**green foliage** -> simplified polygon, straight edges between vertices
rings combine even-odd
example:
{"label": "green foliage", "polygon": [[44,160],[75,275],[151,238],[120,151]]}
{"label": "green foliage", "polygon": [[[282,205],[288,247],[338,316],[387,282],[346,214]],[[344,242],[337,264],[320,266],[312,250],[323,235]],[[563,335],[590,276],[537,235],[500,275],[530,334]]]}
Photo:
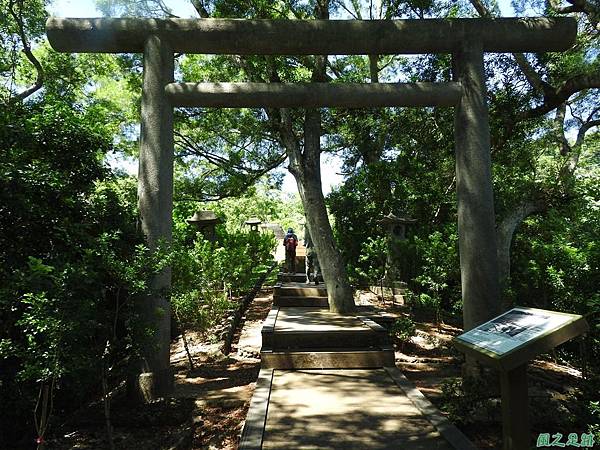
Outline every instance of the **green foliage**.
{"label": "green foliage", "polygon": [[[100,359],[108,339],[115,341],[112,358],[116,360],[135,353],[134,342],[143,343],[144,327],[133,315],[134,305],[148,289],[147,281],[165,262],[147,253],[135,228],[134,190],[131,180],[113,177],[102,164],[103,155],[110,149],[110,140],[98,133],[84,114],[62,103],[47,102],[20,106],[0,111],[0,132],[4,167],[0,173],[0,312],[0,400],[26,428],[32,426],[30,419],[38,384],[58,379],[55,408],[76,407],[98,388]],[[32,431],[13,427],[2,431],[2,436],[14,443],[33,440]]]}
{"label": "green foliage", "polygon": [[246,199],[229,199],[218,202],[211,206],[216,213],[224,219],[224,225],[217,226],[217,243],[211,243],[184,221],[190,216],[196,205],[184,204],[176,205],[175,212],[174,240],[169,257],[172,268],[172,282],[171,301],[178,323],[184,328],[191,328],[205,332],[221,322],[226,313],[236,306],[229,295],[238,296],[244,295],[251,289],[258,278],[273,262],[272,253],[275,247],[275,237],[270,233],[252,233],[242,222],[249,217],[246,207],[260,209],[264,218],[270,209],[275,210],[276,201],[267,195],[256,195]]}
{"label": "green foliage", "polygon": [[388,248],[387,239],[383,237],[370,237],[360,245],[360,253],[358,259],[356,268],[353,265],[351,274],[353,278],[365,280],[371,280],[371,284],[375,284],[384,277],[385,273]]}
{"label": "green foliage", "polygon": [[[362,284],[378,284],[388,263],[389,245],[393,244],[394,250],[398,255],[393,262],[403,281],[407,282],[416,295],[423,294],[434,300],[436,310],[443,306],[449,309],[460,308],[460,278],[456,228],[446,184],[442,177],[431,178],[426,174],[419,180],[413,174],[422,174],[420,163],[409,155],[400,153],[393,162],[373,163],[346,180],[345,184],[332,192],[328,197],[328,202],[335,221],[335,232],[339,247],[348,264],[349,273],[354,282]],[[378,221],[389,211],[396,213],[413,211],[409,215],[417,219],[417,224],[407,227],[407,240],[391,242]],[[431,200],[438,210],[426,209],[426,197]],[[428,225],[437,220],[444,220],[443,224]],[[439,166],[446,168],[446,162],[442,161]]]}
{"label": "green foliage", "polygon": [[[176,118],[176,150],[180,184],[179,192],[198,201],[208,201],[241,196],[260,179],[267,178],[270,184],[281,187],[282,173],[275,170],[284,163],[286,156],[279,134],[277,112],[261,109],[240,108],[236,109],[195,108],[178,114]],[[182,79],[211,82],[219,82],[225,79],[232,82],[251,81],[309,81],[311,72],[302,58],[286,56],[245,56],[241,58],[224,55],[183,55],[179,67]],[[212,17],[282,19],[290,17],[292,5],[287,2],[258,2],[218,1],[205,3]],[[291,111],[295,119],[302,116],[301,112]],[[294,120],[294,127],[299,128],[299,120]],[[294,4],[294,9],[303,9]]]}
{"label": "green foliage", "polygon": [[595,442],[600,442],[600,401],[589,401],[589,412],[593,418],[589,425],[588,432],[593,433]]}
{"label": "green foliage", "polygon": [[253,188],[248,190],[245,194],[237,198],[227,199],[214,203],[214,211],[223,218],[225,227],[229,233],[235,233],[241,230],[247,230],[247,226],[243,223],[251,217],[257,217],[264,223],[278,223],[285,229],[291,227],[298,231],[300,230],[300,222],[304,220],[304,211],[299,196],[284,196],[279,190],[273,189],[261,182]]}
{"label": "green foliage", "polygon": [[[45,70],[44,88],[24,104],[6,101],[34,81],[38,73],[24,56],[17,23],[10,14],[0,14],[0,150],[3,156],[0,184],[0,405],[15,416],[2,422],[1,436],[24,447],[32,442],[31,411],[38,383],[58,377],[57,409],[76,407],[94,392],[100,358],[107,339],[115,338],[114,360],[135,354],[134,342],[143,342],[144,330],[133,313],[135,302],[143,298],[149,276],[169,262],[173,267],[173,307],[183,324],[203,329],[214,325],[231,305],[224,292],[245,293],[270,262],[271,237],[249,235],[242,224],[250,215],[297,229],[303,214],[296,198],[283,201],[267,189],[247,190],[269,170],[283,163],[277,111],[242,109],[177,111],[175,242],[150,256],[136,231],[135,179],[113,176],[102,162],[113,149],[135,155],[141,80],[141,55],[70,55],[53,52],[43,40],[46,1],[26,0],[18,3],[27,37]],[[399,269],[419,304],[452,310],[460,309],[454,172],[453,113],[451,109],[391,108],[380,110],[329,110],[323,113],[326,149],[343,156],[347,181],[328,198],[335,221],[336,238],[355,282],[370,282],[383,276],[387,240],[377,221],[387,212],[407,212],[419,221],[400,248]],[[514,122],[513,117],[553,96],[532,88],[510,55],[487,55],[487,62],[495,203],[498,221],[515,209],[523,198],[546,199],[546,211],[525,221],[515,235],[509,295],[518,303],[590,315],[590,361],[596,365],[600,355],[599,298],[600,255],[597,237],[599,223],[598,134],[590,131],[580,149],[578,171],[566,177],[563,170],[571,156],[559,143],[555,121],[544,117]],[[176,73],[187,81],[309,81],[313,63],[309,56],[181,56]],[[530,54],[526,57],[546,83],[568,86],[568,78],[598,73],[598,39],[593,14],[580,14],[578,44],[567,53]],[[314,18],[314,2],[220,0],[203,2],[213,17],[282,18]],[[378,60],[380,80],[449,81],[452,77],[450,55],[411,57],[382,56]],[[400,4],[385,2],[381,17],[463,17],[474,13],[468,3],[415,0]],[[202,201],[242,195],[213,205],[226,224],[219,226],[217,245],[202,240],[185,221]],[[365,56],[329,57],[328,76],[338,82],[366,82],[371,76],[369,61]],[[162,1],[98,1],[104,14],[162,16],[170,14]],[[597,108],[597,89],[588,89],[568,98],[570,118],[563,123],[570,134]],[[471,414],[481,402],[472,389],[449,385],[447,392],[457,406],[450,414]],[[528,0],[514,3],[518,11],[557,14],[550,4]],[[290,110],[292,133],[302,136],[302,111]],[[371,14],[364,2],[350,2],[356,13]],[[281,174],[269,177],[268,186],[280,187]],[[566,346],[564,350],[572,360],[576,349]],[[0,11],[7,12],[8,0],[0,0]],[[401,330],[411,331],[408,321]]]}
{"label": "green foliage", "polygon": [[[55,406],[56,411],[72,410],[88,400],[98,390],[102,359],[107,341],[111,341],[109,361],[111,379],[123,379],[125,367],[117,362],[136,355],[151,331],[136,317],[136,302],[142,301],[149,291],[148,280],[168,264],[173,264],[173,305],[184,326],[194,326],[203,330],[215,324],[233,306],[226,293],[245,294],[270,263],[274,242],[272,235],[260,235],[222,227],[218,230],[219,243],[216,247],[194,236],[185,220],[194,208],[175,208],[175,241],[172,247],[161,246],[158,251],[149,254],[136,230],[136,179],[112,175],[102,161],[111,148],[111,130],[95,124],[103,115],[102,108],[93,114],[81,111],[50,96],[43,101],[1,110],[0,134],[4,158],[0,179],[0,282],[0,402],[22,426],[2,429],[2,448],[6,443],[33,442],[33,427],[30,417],[39,385],[56,381]],[[278,198],[249,195],[246,205],[254,212],[270,206],[275,217],[283,217],[285,211],[275,208]],[[232,206],[226,212],[235,223],[246,210]],[[3,425],[14,422],[1,420]]]}
{"label": "green foliage", "polygon": [[[489,55],[485,60],[488,79],[495,211],[497,224],[518,210],[525,199],[544,205],[517,227],[511,247],[511,271],[507,296],[514,303],[587,315],[591,325],[588,363],[597,366],[600,344],[598,323],[600,268],[597,242],[599,193],[597,128],[590,128],[579,148],[573,137],[585,121],[598,116],[596,90],[583,90],[568,100],[567,120],[555,121],[556,111],[526,120],[514,119],[519,112],[533,109],[543,100],[541,91],[533,89],[511,55]],[[342,156],[347,177],[343,185],[329,195],[328,203],[334,217],[336,238],[354,283],[372,284],[381,276],[383,256],[378,258],[385,234],[376,221],[389,212],[404,212],[417,219],[401,249],[402,258],[397,264],[402,281],[407,282],[412,293],[411,304],[441,311],[462,312],[459,265],[452,116],[443,111],[421,108],[396,110],[392,108],[384,111],[334,111],[329,119],[329,149]],[[534,70],[554,86],[559,86],[572,76],[597,73],[598,39],[586,17],[581,17],[578,45],[569,52],[527,56]],[[394,73],[401,72],[410,81],[448,81],[451,76],[450,59],[433,55],[393,61],[390,65]],[[364,61],[351,57],[335,59],[336,76],[363,82],[370,76]],[[581,364],[577,345],[572,343],[562,347],[561,351],[572,363]],[[566,168],[577,160],[577,171],[570,174]],[[570,148],[558,144],[563,140],[562,125]],[[455,10],[452,14],[463,16],[468,12]],[[533,6],[532,2],[517,2],[521,5]]]}
{"label": "green foliage", "polygon": [[20,65],[26,66],[28,70],[33,72],[33,67],[25,58],[21,51],[22,47],[19,25],[8,8],[12,4],[12,11],[20,18],[23,29],[30,44],[34,44],[40,41],[45,31],[44,26],[47,14],[44,8],[48,1],[42,0],[25,0],[21,2],[10,2],[10,0],[0,0],[0,103],[5,103],[15,93],[14,76],[16,68]]}
{"label": "green foliage", "polygon": [[[452,117],[446,111],[421,108],[395,110],[376,122],[383,128],[369,130],[376,138],[379,132],[385,136],[381,153],[381,160],[362,165],[357,169],[353,168],[360,159],[366,160],[367,149],[346,145],[343,155],[351,173],[342,186],[332,192],[327,199],[330,210],[334,217],[336,239],[349,267],[349,272],[354,282],[365,283],[375,281],[367,278],[376,274],[372,272],[382,265],[380,258],[366,256],[363,251],[368,249],[364,243],[387,238],[379,220],[391,212],[397,215],[403,213],[417,219],[417,225],[407,227],[407,242],[394,243],[400,254],[395,263],[405,282],[419,275],[422,265],[420,253],[429,249],[419,247],[429,234],[439,229],[440,225],[454,218],[454,200],[448,187],[453,185],[454,167],[452,141]],[[355,128],[353,116],[346,117],[339,114],[334,117],[338,120],[337,127]],[[445,238],[454,231],[448,229],[443,232]],[[420,144],[415,147],[415,138],[418,134]],[[367,134],[365,142],[372,140]]]}
{"label": "green foliage", "polygon": [[418,297],[419,304],[436,309],[439,323],[439,311],[442,304],[448,309],[452,310],[460,307],[460,278],[456,229],[451,224],[442,231],[436,231],[422,240],[419,236],[415,236],[415,243],[422,266],[422,272],[413,279],[421,292]]}
{"label": "green foliage", "polygon": [[411,339],[410,338],[416,334],[416,328],[415,324],[411,318],[406,316],[401,316],[393,324],[390,329],[390,334],[395,341],[399,342],[402,346]]}
{"label": "green foliage", "polygon": [[[600,249],[598,245],[597,232],[600,226],[600,217],[598,210],[600,195],[598,174],[590,174],[589,179],[579,183],[577,195],[570,204],[555,208],[543,216],[531,217],[524,222],[515,238],[511,276],[511,295],[521,304],[587,315],[591,326],[589,353],[589,363],[595,365],[600,355],[600,330],[599,326],[600,296],[597,288],[600,283]],[[579,348],[573,343],[561,348],[572,358],[579,358]]]}
{"label": "green foliage", "polygon": [[424,310],[427,314],[433,312],[434,316],[433,320],[436,324],[440,324],[441,320],[441,300],[439,296],[434,297],[429,295],[425,293],[421,293],[417,295],[413,295],[409,297],[409,303],[413,312],[414,313],[420,310]]}
{"label": "green foliage", "polygon": [[[271,266],[273,259],[272,254],[276,243],[272,233],[260,233],[250,232],[248,228],[219,226],[217,232],[217,243],[212,243],[203,238],[201,233],[194,233],[190,225],[176,219],[174,242],[170,251],[169,260],[172,267],[172,285],[171,300],[174,311],[181,326],[206,331],[220,322],[224,315],[236,305],[229,299],[229,292],[234,296],[244,295],[251,289],[258,278]],[[214,211],[221,212],[231,205],[232,199],[214,204]],[[183,218],[187,215],[180,212],[175,217]],[[220,203],[226,203],[224,209],[220,209]],[[181,211],[181,206],[175,209]]]}

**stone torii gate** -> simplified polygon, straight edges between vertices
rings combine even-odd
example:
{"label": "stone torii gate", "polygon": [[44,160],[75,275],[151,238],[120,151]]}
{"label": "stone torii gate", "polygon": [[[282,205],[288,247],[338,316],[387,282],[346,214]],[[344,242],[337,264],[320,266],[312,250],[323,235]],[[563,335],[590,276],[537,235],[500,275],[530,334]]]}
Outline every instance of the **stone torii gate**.
{"label": "stone torii gate", "polygon": [[[292,107],[305,108],[328,107],[363,108],[397,106],[455,106],[456,187],[458,202],[459,247],[465,331],[485,321],[500,310],[493,196],[491,179],[490,140],[483,57],[485,52],[528,52],[565,51],[576,41],[576,20],[569,18],[437,19],[380,21],[334,20],[140,19],[73,19],[49,18],[46,27],[51,47],[60,52],[143,53],[144,61],[138,191],[141,227],[152,249],[160,239],[171,240],[174,141],[173,136],[173,107]],[[271,83],[174,83],[174,53],[258,55],[397,54],[452,53],[455,81],[444,83],[336,84],[320,83],[293,84]],[[158,294],[145,302],[140,313],[155,325],[156,332],[154,344],[146,349],[140,384],[146,399],[170,392],[173,377],[169,368],[170,310],[168,300]],[[168,271],[154,279],[154,288],[170,288],[171,277]]]}

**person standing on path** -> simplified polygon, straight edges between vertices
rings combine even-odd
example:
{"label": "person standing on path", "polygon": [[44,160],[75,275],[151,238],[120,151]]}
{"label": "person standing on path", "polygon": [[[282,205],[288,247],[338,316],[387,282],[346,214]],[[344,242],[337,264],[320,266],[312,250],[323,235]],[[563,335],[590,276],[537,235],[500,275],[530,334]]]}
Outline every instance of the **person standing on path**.
{"label": "person standing on path", "polygon": [[296,257],[296,248],[298,244],[298,238],[294,233],[292,228],[289,228],[287,233],[284,239],[283,244],[285,248],[286,262],[286,271],[289,273],[295,273]]}

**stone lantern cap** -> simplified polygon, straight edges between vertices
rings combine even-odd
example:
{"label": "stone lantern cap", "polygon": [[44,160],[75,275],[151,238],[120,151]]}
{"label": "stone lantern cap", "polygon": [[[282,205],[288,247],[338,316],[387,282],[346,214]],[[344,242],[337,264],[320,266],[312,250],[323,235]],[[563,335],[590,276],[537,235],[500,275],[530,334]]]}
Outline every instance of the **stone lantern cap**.
{"label": "stone lantern cap", "polygon": [[215,225],[221,223],[222,221],[213,211],[209,210],[202,210],[197,212],[190,218],[186,220],[190,224],[195,224],[201,226],[215,224]]}
{"label": "stone lantern cap", "polygon": [[260,225],[261,229],[265,230],[269,230],[273,232],[276,238],[276,239],[280,240],[284,239],[285,235],[285,232],[280,224],[276,223],[265,223]]}
{"label": "stone lantern cap", "polygon": [[389,213],[381,219],[378,222],[385,226],[404,225],[413,224],[417,222],[417,219],[414,219],[402,214],[399,217],[392,213]]}
{"label": "stone lantern cap", "polygon": [[258,225],[262,223],[263,222],[259,219],[255,217],[250,217],[245,223],[246,225],[250,225],[250,226],[254,225]]}

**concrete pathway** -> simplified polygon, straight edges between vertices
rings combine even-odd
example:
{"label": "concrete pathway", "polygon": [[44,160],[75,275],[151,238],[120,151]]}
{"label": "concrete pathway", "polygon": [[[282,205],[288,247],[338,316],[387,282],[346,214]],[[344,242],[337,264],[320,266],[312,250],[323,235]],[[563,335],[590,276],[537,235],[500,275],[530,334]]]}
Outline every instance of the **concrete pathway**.
{"label": "concrete pathway", "polygon": [[404,395],[384,369],[362,370],[320,370],[274,371],[262,449],[407,449],[413,450],[426,449],[451,450],[450,446],[431,423],[426,419],[408,397]]}
{"label": "concrete pathway", "polygon": [[[473,444],[436,409],[406,378],[394,364],[394,355],[387,331],[375,321],[377,313],[369,310],[369,318],[359,312],[351,315],[340,315],[320,307],[282,306],[274,305],[262,328],[261,369],[242,435],[240,450],[310,449],[409,450],[475,450]],[[324,294],[306,283],[283,282],[274,287],[274,297],[276,301],[284,298],[298,302]]]}

